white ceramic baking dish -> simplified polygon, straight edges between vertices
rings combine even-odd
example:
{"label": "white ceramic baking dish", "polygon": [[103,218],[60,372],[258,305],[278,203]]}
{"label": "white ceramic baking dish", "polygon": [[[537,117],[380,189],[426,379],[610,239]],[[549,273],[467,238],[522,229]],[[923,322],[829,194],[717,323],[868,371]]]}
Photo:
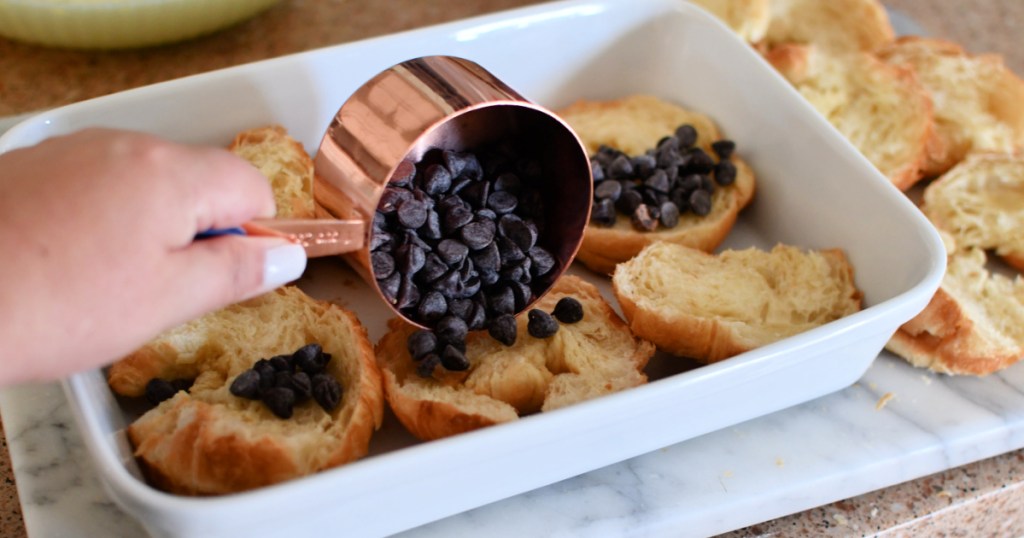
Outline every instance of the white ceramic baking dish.
{"label": "white ceramic baking dish", "polygon": [[[579,98],[606,99],[643,91],[711,115],[757,173],[758,189],[753,205],[745,211],[725,245],[771,247],[776,241],[810,248],[841,247],[850,256],[866,307],[852,316],[716,364],[698,368],[667,356],[652,361],[647,385],[520,421],[429,443],[416,443],[390,415],[366,459],[317,475],[246,493],[212,498],[188,498],[159,492],[140,479],[122,430],[133,414],[109,392],[101,370],[68,378],[64,387],[95,465],[113,499],[157,536],[383,535],[410,528],[787,407],[849,386],[863,374],[896,328],[924,308],[944,273],[944,252],[939,237],[911,203],[865,160],[746,45],[706,13],[681,0],[572,1],[546,4],[242,66],[103,97],[45,113],[25,121],[0,138],[0,152],[30,144],[50,136],[93,125],[138,129],[182,141],[224,145],[240,130],[272,122],[281,124],[313,150],[335,111],[355,88],[384,68],[413,57],[445,53],[475,60],[532,100],[555,110]],[[374,339],[382,333],[387,310],[341,261],[315,262],[301,284],[313,295],[340,302],[358,312]],[[602,277],[573,269],[598,282],[608,291]]]}

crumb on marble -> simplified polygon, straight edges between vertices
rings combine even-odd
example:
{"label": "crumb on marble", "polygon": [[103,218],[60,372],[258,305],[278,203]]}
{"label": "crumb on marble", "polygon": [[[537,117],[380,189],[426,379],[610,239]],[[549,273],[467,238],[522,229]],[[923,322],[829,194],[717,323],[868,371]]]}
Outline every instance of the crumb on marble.
{"label": "crumb on marble", "polygon": [[884,408],[890,400],[891,400],[895,397],[893,393],[887,391],[877,402],[875,408],[876,410],[880,410]]}
{"label": "crumb on marble", "polygon": [[784,467],[785,463],[782,457],[777,457],[775,461],[775,465],[778,467]]}

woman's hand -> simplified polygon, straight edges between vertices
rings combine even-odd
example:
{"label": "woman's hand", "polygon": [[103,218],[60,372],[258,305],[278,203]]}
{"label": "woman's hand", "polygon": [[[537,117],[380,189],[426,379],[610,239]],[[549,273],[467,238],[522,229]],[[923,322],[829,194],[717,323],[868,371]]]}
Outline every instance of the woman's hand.
{"label": "woman's hand", "polygon": [[52,379],[119,359],[164,330],[225,305],[268,291],[301,275],[306,259],[302,248],[281,239],[225,236],[194,242],[195,234],[204,230],[237,226],[253,218],[274,216],[274,203],[269,183],[254,167],[223,149],[180,145],[139,133],[91,129],[0,155],[0,254],[6,259],[0,263],[0,342],[1,346],[0,385],[27,380]]}

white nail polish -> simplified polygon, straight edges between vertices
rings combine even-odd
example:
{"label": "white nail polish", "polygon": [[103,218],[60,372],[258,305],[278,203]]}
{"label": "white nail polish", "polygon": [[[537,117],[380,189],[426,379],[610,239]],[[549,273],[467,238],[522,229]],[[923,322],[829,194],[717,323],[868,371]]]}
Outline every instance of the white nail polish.
{"label": "white nail polish", "polygon": [[271,290],[299,278],[306,267],[307,259],[304,248],[296,244],[286,244],[267,249],[264,264],[264,271],[263,286],[265,290]]}

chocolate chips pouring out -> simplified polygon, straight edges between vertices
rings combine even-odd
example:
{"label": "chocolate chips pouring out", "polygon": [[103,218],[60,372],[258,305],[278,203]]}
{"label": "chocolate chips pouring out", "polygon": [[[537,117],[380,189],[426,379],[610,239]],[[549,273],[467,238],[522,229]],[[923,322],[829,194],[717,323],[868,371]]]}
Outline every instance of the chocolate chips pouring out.
{"label": "chocolate chips pouring out", "polygon": [[673,228],[678,225],[680,216],[689,212],[699,216],[707,216],[712,211],[712,195],[716,186],[728,186],[735,182],[737,171],[735,164],[730,160],[736,145],[732,140],[720,140],[712,143],[711,148],[719,158],[718,163],[696,144],[698,137],[696,129],[691,125],[683,124],[673,134],[659,141],[656,147],[642,155],[630,156],[614,148],[603,146],[590,158],[595,184],[591,220],[596,225],[609,227],[614,225],[620,213],[628,217],[634,228],[640,231],[653,231],[659,228]]}
{"label": "chocolate chips pouring out", "polygon": [[551,284],[551,280],[559,273],[555,256],[539,243],[545,229],[542,183],[548,181],[538,160],[523,158],[514,146],[506,142],[472,151],[428,150],[419,162],[404,161],[390,180],[375,213],[371,246],[371,264],[377,283],[385,298],[408,318],[429,328],[415,332],[408,342],[409,352],[418,363],[419,374],[429,376],[438,364],[452,371],[466,370],[470,365],[465,356],[465,335],[470,331],[488,329],[498,340],[511,345],[515,339],[515,321],[512,316],[523,309]]}

